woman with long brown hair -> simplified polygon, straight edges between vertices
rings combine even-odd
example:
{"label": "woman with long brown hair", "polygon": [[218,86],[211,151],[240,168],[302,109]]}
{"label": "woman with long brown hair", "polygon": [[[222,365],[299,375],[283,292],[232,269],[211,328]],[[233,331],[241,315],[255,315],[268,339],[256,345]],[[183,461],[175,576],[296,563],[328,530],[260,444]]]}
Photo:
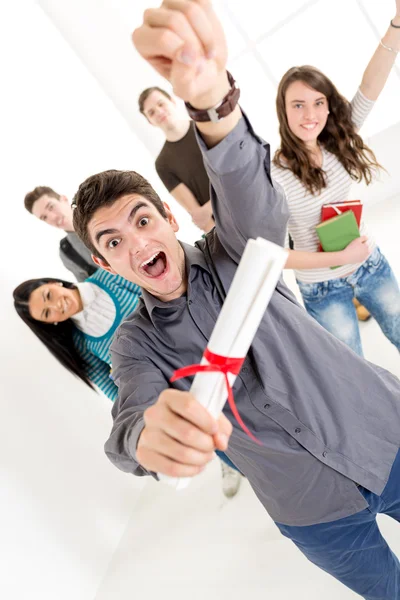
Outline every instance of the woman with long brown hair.
{"label": "woman with long brown hair", "polygon": [[295,246],[286,266],[294,269],[306,309],[321,325],[362,355],[360,333],[353,299],[357,298],[370,312],[390,341],[400,350],[400,294],[398,285],[389,264],[367,232],[363,221],[360,227],[361,236],[340,252],[319,252],[319,242],[315,227],[321,222],[321,207],[326,204],[348,200],[351,184],[364,180],[368,186],[381,167],[372,151],[364,142],[358,132],[382,90],[400,49],[400,0],[396,0],[396,15],[368,65],[359,88],[351,102],[347,101],[325,75],[313,66],[292,67],[283,77],[280,83],[276,102],[280,130],[281,144],[273,159],[272,176],[285,190],[290,213],[288,229]]}

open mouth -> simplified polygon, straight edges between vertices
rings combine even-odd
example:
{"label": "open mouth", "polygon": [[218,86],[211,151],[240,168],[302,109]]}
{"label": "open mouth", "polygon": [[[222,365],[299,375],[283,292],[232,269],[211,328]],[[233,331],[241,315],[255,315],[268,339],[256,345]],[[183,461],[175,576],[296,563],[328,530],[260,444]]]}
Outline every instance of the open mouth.
{"label": "open mouth", "polygon": [[167,261],[166,256],[164,252],[161,251],[156,253],[146,261],[141,264],[141,268],[145,273],[148,277],[156,278],[162,276],[166,272],[167,268]]}
{"label": "open mouth", "polygon": [[317,127],[317,123],[312,123],[314,124],[302,124],[302,128],[303,128],[308,131],[312,131]]}

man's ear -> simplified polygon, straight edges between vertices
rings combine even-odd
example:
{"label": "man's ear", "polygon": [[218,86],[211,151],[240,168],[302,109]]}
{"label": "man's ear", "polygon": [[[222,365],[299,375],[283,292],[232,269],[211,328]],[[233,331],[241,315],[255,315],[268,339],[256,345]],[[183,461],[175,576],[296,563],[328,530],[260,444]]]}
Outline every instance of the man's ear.
{"label": "man's ear", "polygon": [[166,202],[163,202],[163,204],[167,214],[167,219],[172,228],[175,233],[179,230],[179,225],[172,212],[169,206]]}
{"label": "man's ear", "polygon": [[112,268],[105,260],[98,257],[93,254],[91,256],[94,263],[101,268],[112,274],[118,274]]}
{"label": "man's ear", "polygon": [[60,199],[59,197],[60,202],[67,202],[68,204],[68,198],[64,195],[60,195]]}

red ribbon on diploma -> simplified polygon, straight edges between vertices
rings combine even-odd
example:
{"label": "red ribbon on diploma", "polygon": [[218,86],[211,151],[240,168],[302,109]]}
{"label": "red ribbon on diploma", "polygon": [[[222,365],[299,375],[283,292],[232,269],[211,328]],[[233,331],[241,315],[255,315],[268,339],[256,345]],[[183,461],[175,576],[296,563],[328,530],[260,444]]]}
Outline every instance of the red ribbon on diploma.
{"label": "red ribbon on diploma", "polygon": [[228,396],[228,402],[234,416],[237,421],[245,433],[254,441],[260,445],[262,445],[260,441],[253,435],[244,423],[239,413],[235,403],[232,389],[228,377],[228,373],[238,375],[245,358],[232,358],[226,357],[212,353],[207,347],[203,356],[210,363],[206,365],[195,364],[186,366],[175,371],[170,380],[172,383],[178,379],[194,375],[200,372],[219,372],[224,375]]}

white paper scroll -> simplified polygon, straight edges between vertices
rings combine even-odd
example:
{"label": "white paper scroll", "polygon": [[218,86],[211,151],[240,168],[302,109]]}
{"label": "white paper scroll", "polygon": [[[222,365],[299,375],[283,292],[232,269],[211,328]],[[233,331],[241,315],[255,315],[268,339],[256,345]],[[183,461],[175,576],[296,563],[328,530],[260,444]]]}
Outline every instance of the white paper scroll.
{"label": "white paper scroll", "polygon": [[[249,239],[208,344],[208,348],[212,353],[233,358],[244,358],[247,354],[251,344],[280,276],[287,259],[287,251],[281,247],[260,237],[255,240]],[[190,391],[203,406],[207,408],[214,418],[218,417],[222,410],[227,399],[227,390],[223,373],[196,373]],[[179,490],[187,486],[191,478],[173,478],[160,474],[159,479]],[[228,374],[229,381],[232,386],[236,378],[234,374]],[[201,364],[208,364],[207,360],[203,357]]]}

